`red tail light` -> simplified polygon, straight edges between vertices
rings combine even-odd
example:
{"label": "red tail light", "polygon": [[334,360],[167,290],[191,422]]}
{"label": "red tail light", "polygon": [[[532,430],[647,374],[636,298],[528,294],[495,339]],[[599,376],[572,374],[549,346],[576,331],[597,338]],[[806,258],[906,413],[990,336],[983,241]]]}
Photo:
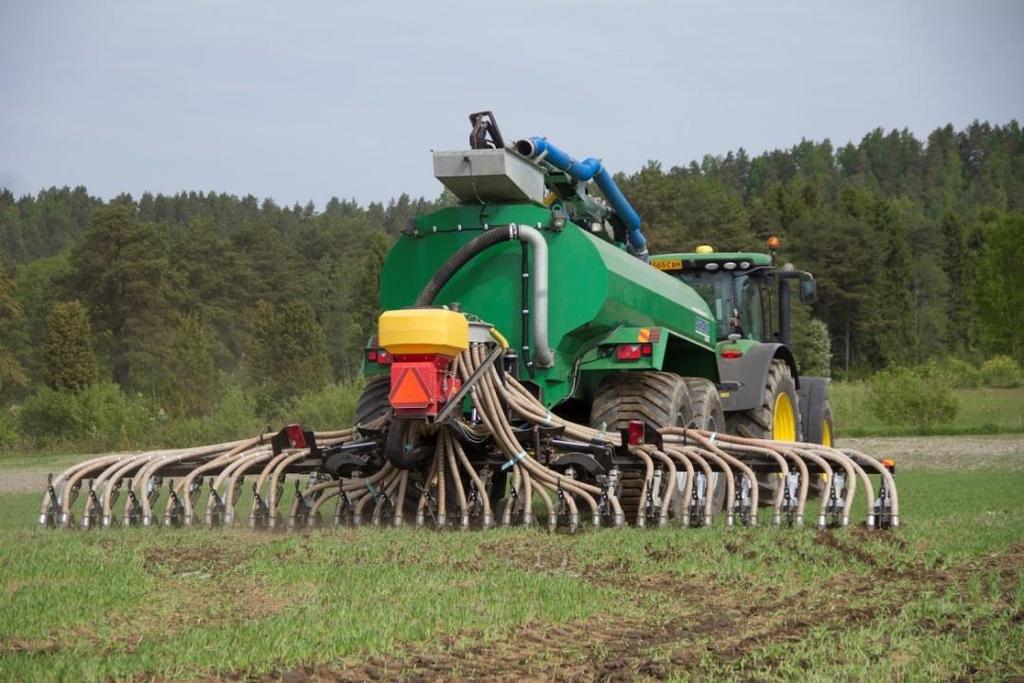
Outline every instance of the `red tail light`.
{"label": "red tail light", "polygon": [[739,358],[743,356],[743,351],[738,349],[726,349],[722,350],[720,354],[722,358],[727,359],[734,359]]}
{"label": "red tail light", "polygon": [[642,344],[624,344],[616,346],[616,359],[620,361],[629,360],[639,360],[642,355]]}
{"label": "red tail light", "polygon": [[287,437],[289,448],[306,448],[307,446],[305,435],[300,424],[290,424],[285,426],[284,430]]}
{"label": "red tail light", "polygon": [[645,426],[643,421],[637,420],[630,420],[628,424],[628,443],[635,446],[643,444],[645,436]]}

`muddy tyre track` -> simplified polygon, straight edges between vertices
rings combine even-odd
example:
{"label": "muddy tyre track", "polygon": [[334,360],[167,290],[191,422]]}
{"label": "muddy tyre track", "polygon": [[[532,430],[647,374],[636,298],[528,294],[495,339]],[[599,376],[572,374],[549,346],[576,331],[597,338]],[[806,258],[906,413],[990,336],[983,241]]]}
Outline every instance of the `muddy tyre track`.
{"label": "muddy tyre track", "polygon": [[[417,681],[468,680],[508,681],[531,680],[578,681],[661,680],[683,672],[698,679],[712,678],[724,671],[743,672],[745,658],[772,645],[801,643],[813,629],[837,634],[899,615],[914,597],[928,593],[942,594],[994,571],[1000,578],[1006,595],[1006,618],[1020,620],[1022,615],[1014,611],[1010,597],[1024,567],[1024,542],[975,562],[944,569],[930,568],[919,562],[900,570],[882,568],[870,554],[854,552],[856,545],[830,532],[822,532],[816,540],[846,562],[852,557],[869,567],[869,571],[843,571],[820,583],[768,598],[750,590],[753,584],[733,585],[708,578],[708,583],[678,583],[658,596],[662,613],[636,613],[636,607],[624,602],[621,616],[608,615],[559,625],[528,623],[500,639],[486,639],[482,633],[462,633],[411,646],[403,656],[364,658],[351,657],[331,665],[305,667],[273,672],[259,679],[298,681],[398,680]],[[919,628],[940,633],[957,633],[970,627],[953,620],[940,623],[921,623]],[[758,675],[769,675],[784,662],[761,658],[757,662]],[[887,572],[887,590],[879,593],[876,572]],[[598,586],[613,577],[598,574],[593,582]],[[645,583],[629,591],[644,592],[650,589]]]}

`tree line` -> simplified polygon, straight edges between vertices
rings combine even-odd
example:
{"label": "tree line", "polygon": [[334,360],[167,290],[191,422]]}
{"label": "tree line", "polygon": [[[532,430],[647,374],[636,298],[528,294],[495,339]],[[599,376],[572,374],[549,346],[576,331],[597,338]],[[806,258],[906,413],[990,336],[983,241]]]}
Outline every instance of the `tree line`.
{"label": "tree line", "polygon": [[820,295],[813,314],[826,323],[831,340],[833,373],[859,377],[892,365],[915,365],[948,353],[974,361],[984,356],[1007,355],[1024,362],[1024,309],[1017,304],[1024,279],[1024,135],[1016,120],[1004,126],[975,122],[958,132],[950,125],[935,130],[922,142],[907,130],[873,130],[858,142],[835,149],[830,141],[803,141],[787,150],[776,150],[751,158],[742,150],[667,169],[652,160],[642,170],[623,179],[623,189],[645,219],[653,251],[676,251],[707,242],[722,250],[744,248],[762,251],[770,234],[782,237],[781,259],[816,274]]}
{"label": "tree line", "polygon": [[[40,390],[72,391],[111,381],[127,395],[148,395],[168,414],[197,417],[214,412],[226,385],[244,388],[266,416],[291,398],[358,375],[363,344],[375,326],[379,267],[395,235],[416,215],[450,203],[450,195],[431,200],[407,197],[366,206],[334,197],[319,211],[313,204],[286,206],[248,196],[193,192],[100,200],[78,186],[19,197],[0,189],[0,401],[11,406]],[[908,131],[877,129],[837,150],[830,141],[802,141],[791,148],[750,157],[743,149],[668,168],[655,161],[618,180],[644,220],[652,251],[681,251],[706,242],[721,250],[762,250],[769,234],[782,237],[781,258],[816,274],[820,295],[812,314],[825,323],[832,343],[832,372],[852,377],[950,354],[971,360],[1002,353],[1024,362],[1024,313],[1018,303],[1024,276],[1024,136],[1016,120],[1004,126],[975,122],[959,132],[946,125],[920,141]]]}
{"label": "tree line", "polygon": [[145,194],[137,200],[125,194],[105,203],[82,188],[53,188],[16,199],[7,191],[0,192],[0,317],[0,394],[8,403],[24,397],[34,384],[45,383],[54,389],[76,389],[109,378],[127,392],[158,396],[170,411],[193,415],[207,411],[216,394],[212,389],[225,375],[266,392],[268,402],[358,374],[362,346],[375,326],[378,270],[395,233],[414,215],[437,208],[438,202],[402,196],[396,201],[362,207],[352,201],[332,199],[321,212],[307,206],[279,207],[271,200],[189,192],[171,196]]}

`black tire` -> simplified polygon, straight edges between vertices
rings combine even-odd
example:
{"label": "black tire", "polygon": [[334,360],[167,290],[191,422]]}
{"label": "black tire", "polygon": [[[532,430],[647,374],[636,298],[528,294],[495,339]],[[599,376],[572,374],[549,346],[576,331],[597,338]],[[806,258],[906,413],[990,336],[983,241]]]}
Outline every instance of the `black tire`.
{"label": "black tire", "polygon": [[[704,378],[686,378],[690,404],[690,418],[686,426],[714,432],[718,432],[726,429],[726,420],[720,396],[714,383]],[[713,475],[712,511],[716,514],[724,509],[727,487],[725,477]],[[688,506],[690,501],[682,501],[681,496],[677,495],[673,505],[677,520],[682,513],[684,505]]]}
{"label": "black tire", "polygon": [[[800,419],[796,388],[790,367],[784,360],[776,358],[771,362],[760,405],[748,410],[731,413],[727,416],[727,428],[729,433],[745,437],[770,440],[776,438],[773,429],[776,404],[781,393],[786,395],[792,408],[795,422],[793,440],[799,439],[800,432]],[[758,475],[759,495],[759,506],[769,506],[773,500],[780,482],[779,475],[772,473]]]}
{"label": "black tire", "polygon": [[805,441],[828,446],[835,444],[835,432],[833,416],[830,399],[826,398],[820,412],[820,419],[811,424],[807,416],[802,415],[805,431]]}
{"label": "black tire", "polygon": [[[385,374],[369,378],[357,402],[354,415],[356,426],[372,424],[384,415],[389,415],[392,409],[389,401],[390,389],[390,375]],[[410,470],[403,507],[403,518],[406,524],[413,524],[424,477],[424,472]],[[389,429],[386,437],[393,449],[400,449],[407,424],[403,424],[402,428]],[[409,462],[404,469],[408,469],[417,463]],[[384,463],[383,458],[375,466],[375,470]],[[422,459],[422,452],[417,456]],[[370,509],[372,517],[372,505]]]}
{"label": "black tire", "polygon": [[367,382],[358,400],[355,411],[355,425],[365,425],[373,422],[382,416],[390,412],[391,408],[389,400],[390,388],[390,375],[371,377]]}
{"label": "black tire", "polygon": [[[821,413],[821,424],[805,425],[807,432],[806,440],[811,443],[816,443],[829,446],[834,446],[835,438],[833,415],[830,400],[826,398]],[[822,475],[811,477],[809,484],[809,496],[813,498],[821,497],[824,489]]]}
{"label": "black tire", "polygon": [[721,400],[717,388],[713,382],[704,378],[686,378],[685,381],[689,396],[690,418],[685,426],[716,432],[726,429],[726,420]]}
{"label": "black tire", "polygon": [[684,426],[689,420],[689,397],[685,380],[676,374],[656,371],[625,372],[607,376],[599,385],[592,403],[590,424],[598,429],[603,424],[608,432],[615,432],[626,427],[631,420],[642,420],[648,429],[654,430],[670,426]]}
{"label": "black tire", "polygon": [[[615,373],[604,378],[598,387],[592,403],[590,425],[596,428],[603,428],[611,434],[626,427],[631,420],[644,421],[646,429],[653,430],[673,426],[686,426],[691,419],[690,400],[686,382],[683,378],[672,373],[649,371]],[[619,498],[627,523],[635,525],[645,473],[643,467],[632,469],[623,469],[621,474]]]}

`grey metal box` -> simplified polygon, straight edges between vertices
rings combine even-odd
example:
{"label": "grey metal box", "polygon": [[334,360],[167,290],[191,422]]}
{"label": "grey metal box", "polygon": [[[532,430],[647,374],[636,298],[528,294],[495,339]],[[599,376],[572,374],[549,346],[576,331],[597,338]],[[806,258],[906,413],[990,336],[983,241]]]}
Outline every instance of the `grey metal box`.
{"label": "grey metal box", "polygon": [[487,202],[530,201],[541,203],[545,197],[544,171],[507,149],[484,149],[459,151],[437,151],[433,153],[434,175],[462,201],[472,202],[479,201]]}

